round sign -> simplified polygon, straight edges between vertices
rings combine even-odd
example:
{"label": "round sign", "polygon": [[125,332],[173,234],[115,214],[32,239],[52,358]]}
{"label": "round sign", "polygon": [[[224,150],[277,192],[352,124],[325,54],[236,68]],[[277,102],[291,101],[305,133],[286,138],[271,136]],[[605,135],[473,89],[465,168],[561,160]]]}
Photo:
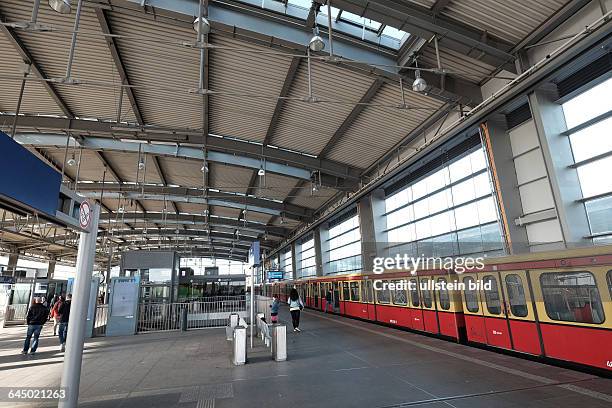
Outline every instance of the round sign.
{"label": "round sign", "polygon": [[91,206],[88,201],[83,201],[80,206],[80,212],[79,219],[80,225],[83,229],[87,229],[90,225],[91,221]]}

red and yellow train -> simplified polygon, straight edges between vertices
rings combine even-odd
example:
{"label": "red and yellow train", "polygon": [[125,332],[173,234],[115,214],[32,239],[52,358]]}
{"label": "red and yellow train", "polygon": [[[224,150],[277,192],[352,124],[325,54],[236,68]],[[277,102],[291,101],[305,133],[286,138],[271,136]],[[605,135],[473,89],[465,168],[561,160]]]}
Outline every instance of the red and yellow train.
{"label": "red and yellow train", "polygon": [[[488,259],[483,269],[460,274],[443,270],[423,270],[414,275],[406,271],[390,271],[382,274],[364,273],[345,275],[335,275],[266,284],[267,295],[275,294],[285,301],[290,289],[295,286],[306,303],[306,307],[425,333],[464,343],[484,345],[600,371],[606,374],[612,373],[612,246],[607,246]],[[412,282],[406,290],[383,290],[384,283],[399,283]],[[464,290],[441,289],[443,282],[451,283],[462,282],[466,285]],[[470,284],[482,283],[486,286],[470,289]],[[329,296],[332,305],[326,304]],[[438,282],[438,289],[432,288]]]}

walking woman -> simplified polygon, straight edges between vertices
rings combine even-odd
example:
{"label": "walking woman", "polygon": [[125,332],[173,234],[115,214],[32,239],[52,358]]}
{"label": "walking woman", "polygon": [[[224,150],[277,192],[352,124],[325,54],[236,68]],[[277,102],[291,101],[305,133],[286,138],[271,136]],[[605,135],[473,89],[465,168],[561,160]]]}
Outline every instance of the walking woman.
{"label": "walking woman", "polygon": [[293,324],[294,332],[300,332],[299,326],[300,318],[300,313],[304,306],[302,301],[295,287],[291,289],[289,296],[289,300],[288,302]]}

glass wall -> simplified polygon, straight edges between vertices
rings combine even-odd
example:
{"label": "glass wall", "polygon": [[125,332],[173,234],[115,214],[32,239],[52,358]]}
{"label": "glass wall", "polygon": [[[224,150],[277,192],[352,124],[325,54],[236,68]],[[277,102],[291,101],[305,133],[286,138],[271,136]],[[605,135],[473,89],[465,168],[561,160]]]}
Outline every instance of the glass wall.
{"label": "glass wall", "polygon": [[503,242],[498,220],[497,206],[487,168],[486,155],[480,147],[437,169],[427,176],[410,184],[386,198],[385,203],[388,250],[391,257],[397,254],[407,254],[411,256],[449,256],[503,252]]}
{"label": "glass wall", "polygon": [[280,255],[280,268],[284,273],[284,279],[292,279],[292,270],[293,264],[291,246],[287,247]]}
{"label": "glass wall", "polygon": [[583,200],[588,217],[592,236],[595,243],[612,243],[612,177],[607,176],[612,173],[612,138],[610,134],[612,126],[612,78],[569,100],[562,105],[566,120],[570,142],[582,192]]}
{"label": "glass wall", "polygon": [[357,213],[347,219],[335,224],[332,223],[328,231],[328,236],[326,250],[328,257],[325,270],[327,274],[348,273],[361,270],[362,265],[361,246],[361,237],[359,227],[359,219]]}
{"label": "glass wall", "polygon": [[314,242],[314,236],[311,235],[303,240],[297,244],[296,249],[297,257],[299,261],[297,267],[297,277],[316,276],[316,260]]}

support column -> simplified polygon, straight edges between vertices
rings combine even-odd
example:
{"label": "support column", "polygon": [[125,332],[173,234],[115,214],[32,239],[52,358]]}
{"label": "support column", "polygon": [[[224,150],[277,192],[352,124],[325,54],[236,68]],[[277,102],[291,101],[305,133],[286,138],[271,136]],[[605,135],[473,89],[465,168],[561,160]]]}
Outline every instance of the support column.
{"label": "support column", "polygon": [[523,211],[519,192],[512,148],[506,122],[502,115],[493,119],[488,120],[486,124],[486,131],[483,135],[488,152],[490,164],[496,175],[496,185],[498,204],[504,225],[504,235],[506,235],[507,246],[510,254],[529,253],[529,245],[526,227],[516,225],[515,221],[523,215]]}
{"label": "support column", "polygon": [[7,275],[15,277],[16,273],[17,265],[19,257],[19,253],[10,253],[8,259],[7,271]]}
{"label": "support column", "polygon": [[357,207],[361,239],[362,269],[364,271],[372,271],[374,259],[377,255],[377,250],[376,233],[372,208],[372,200],[368,197],[363,199],[362,199],[357,203]]}
{"label": "support column", "polygon": [[297,261],[295,243],[291,243],[290,246],[291,250],[292,264],[292,274],[291,279],[296,281],[297,277]]}
{"label": "support column", "polygon": [[54,278],[55,269],[56,265],[56,261],[52,260],[54,261],[49,261],[48,266],[47,275],[47,279],[51,280],[52,279]]}
{"label": "support column", "polygon": [[76,274],[73,288],[70,317],[68,328],[66,347],[60,386],[66,390],[66,400],[59,402],[58,408],[76,408],[78,403],[79,388],[85,332],[91,284],[95,255],[100,209],[99,205],[92,204],[90,232],[81,232],[76,265]]}
{"label": "support column", "polygon": [[372,224],[374,228],[374,241],[376,244],[376,256],[388,256],[388,251],[384,248],[387,245],[393,244],[388,242],[388,235],[386,231],[385,202],[385,193],[383,189],[376,189],[370,195],[372,218]]}
{"label": "support column", "polygon": [[[315,239],[315,244],[319,250],[315,249],[315,252],[317,260],[317,276],[323,276],[329,274],[329,244],[328,240],[329,236],[329,224],[325,223],[323,226],[319,227],[315,233],[318,238],[318,243],[316,237]],[[321,273],[319,273],[319,267],[318,269],[319,262],[321,265]]]}
{"label": "support column", "polygon": [[316,272],[316,276],[323,276],[323,263],[321,251],[322,250],[321,243],[320,228],[316,228],[313,232],[314,246],[315,252]]}
{"label": "support column", "polygon": [[562,106],[556,102],[557,96],[556,89],[539,89],[529,95],[529,103],[537,131],[557,210],[562,232],[566,247],[572,247],[590,245],[590,240],[585,237],[591,234],[584,204],[578,201],[582,196],[580,184],[576,168],[569,167],[574,163],[569,137],[562,135],[567,129]]}

